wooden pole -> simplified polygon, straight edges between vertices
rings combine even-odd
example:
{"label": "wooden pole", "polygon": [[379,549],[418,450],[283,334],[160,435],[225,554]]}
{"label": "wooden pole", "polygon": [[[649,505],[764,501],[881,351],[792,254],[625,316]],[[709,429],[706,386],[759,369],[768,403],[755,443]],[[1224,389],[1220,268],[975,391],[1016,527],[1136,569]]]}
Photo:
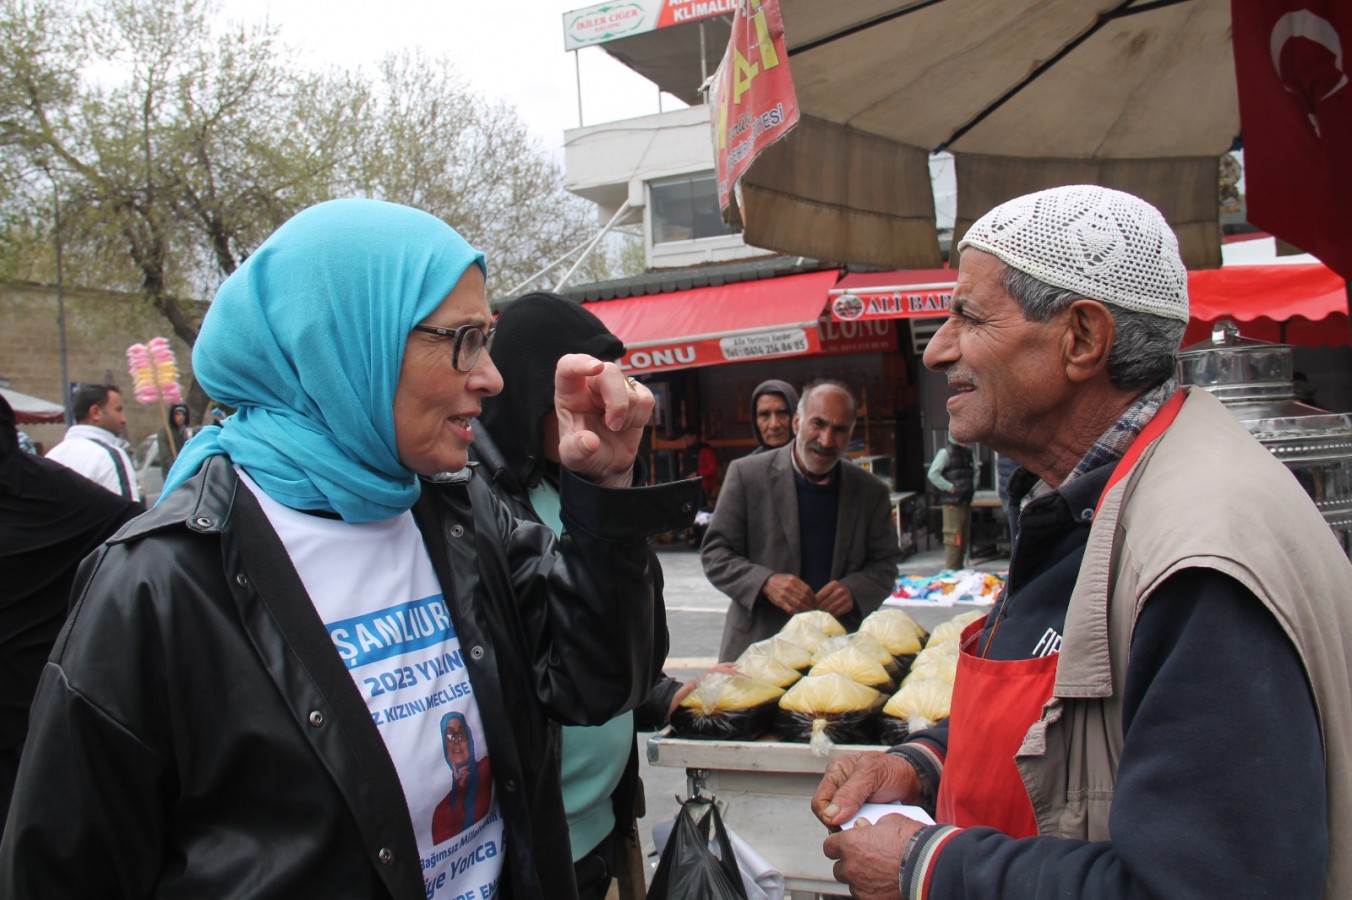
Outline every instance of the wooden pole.
{"label": "wooden pole", "polygon": [[160,407],[164,424],[164,430],[167,436],[172,459],[176,459],[178,451],[177,445],[174,434],[174,429],[170,421],[166,403],[161,395]]}

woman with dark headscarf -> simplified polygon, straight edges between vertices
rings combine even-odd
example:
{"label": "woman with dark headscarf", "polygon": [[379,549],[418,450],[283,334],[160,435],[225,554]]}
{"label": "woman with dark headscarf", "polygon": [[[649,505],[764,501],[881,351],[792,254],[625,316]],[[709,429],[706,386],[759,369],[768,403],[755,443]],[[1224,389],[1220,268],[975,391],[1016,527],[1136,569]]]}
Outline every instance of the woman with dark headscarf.
{"label": "woman with dark headscarf", "polygon": [[41,671],[66,615],[76,569],[83,558],[142,508],[61,465],[20,450],[13,408],[0,396],[0,827],[2,829],[28,727],[28,713]]}
{"label": "woman with dark headscarf", "polygon": [[[625,346],[595,315],[578,304],[552,293],[531,293],[514,300],[498,318],[499,349],[495,349],[495,361],[503,378],[503,391],[485,401],[481,429],[470,453],[487,473],[494,492],[517,517],[539,522],[561,532],[559,492],[559,425],[552,398],[554,369],[559,359],[571,353],[584,353],[609,362],[621,359]],[[619,863],[624,861],[626,840],[636,845],[635,799],[639,787],[635,732],[663,727],[675,705],[696,687],[697,678],[683,685],[662,674],[639,707],[600,725],[563,728],[561,774],[575,873],[582,900],[602,900]],[[666,618],[662,614],[654,622],[659,643],[666,644]],[[659,580],[659,602],[661,569],[655,554],[649,563]]]}
{"label": "woman with dark headscarf", "polygon": [[[632,464],[653,399],[610,364],[578,354],[560,360],[555,379],[567,541],[536,524],[514,520],[464,467],[481,403],[502,386],[488,351],[493,339],[482,256],[450,227],[424,212],[376,201],[338,200],[311,207],[282,226],[220,287],[194,348],[194,373],[209,395],[237,411],[186,445],[158,503],[83,567],[78,602],[39,687],[9,829],[0,845],[0,895],[7,897],[317,896],[421,898],[438,891],[448,896],[570,897],[573,878],[556,774],[539,763],[555,751],[549,717],[580,723],[604,721],[641,700],[666,649],[653,643],[654,590],[645,537],[689,520],[681,490],[630,491]],[[450,711],[479,722],[495,785],[486,816],[453,843],[437,845],[432,832],[433,811],[454,782],[442,752],[441,719]]]}
{"label": "woman with dark headscarf", "polygon": [[758,445],[752,454],[763,453],[789,443],[794,437],[793,421],[799,402],[798,394],[786,381],[770,379],[762,382],[753,391],[750,402],[754,436]]}

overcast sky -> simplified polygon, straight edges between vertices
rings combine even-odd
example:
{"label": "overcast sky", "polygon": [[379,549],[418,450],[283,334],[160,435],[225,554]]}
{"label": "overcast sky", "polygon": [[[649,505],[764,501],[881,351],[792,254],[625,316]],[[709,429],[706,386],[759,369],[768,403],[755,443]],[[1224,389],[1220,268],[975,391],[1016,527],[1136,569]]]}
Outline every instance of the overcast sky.
{"label": "overcast sky", "polygon": [[[511,102],[545,149],[561,158],[564,129],[578,126],[578,93],[574,54],[564,50],[562,13],[594,4],[585,0],[502,0],[471,2],[464,0],[218,0],[222,17],[249,22],[271,21],[299,61],[319,68],[330,64],[367,67],[388,53],[415,46],[435,55],[447,54],[479,94]],[[584,124],[590,125],[659,111],[656,86],[614,61],[596,46],[579,50]],[[684,105],[667,94],[661,101],[664,111]]]}

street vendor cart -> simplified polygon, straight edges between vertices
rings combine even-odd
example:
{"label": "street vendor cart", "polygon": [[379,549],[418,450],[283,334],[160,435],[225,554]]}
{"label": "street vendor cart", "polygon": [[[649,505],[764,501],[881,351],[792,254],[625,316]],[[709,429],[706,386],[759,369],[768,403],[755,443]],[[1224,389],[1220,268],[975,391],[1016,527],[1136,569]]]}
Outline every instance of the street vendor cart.
{"label": "street vendor cart", "polygon": [[648,762],[655,766],[680,767],[686,769],[689,795],[713,795],[724,805],[724,822],[783,875],[788,896],[800,900],[821,896],[848,896],[848,889],[832,877],[832,861],[821,852],[827,830],[811,812],[810,801],[832,757],[884,749],[878,745],[836,745],[826,758],[814,756],[806,744],[761,740],[745,741],[685,738],[674,736],[669,728],[650,737],[647,747]]}

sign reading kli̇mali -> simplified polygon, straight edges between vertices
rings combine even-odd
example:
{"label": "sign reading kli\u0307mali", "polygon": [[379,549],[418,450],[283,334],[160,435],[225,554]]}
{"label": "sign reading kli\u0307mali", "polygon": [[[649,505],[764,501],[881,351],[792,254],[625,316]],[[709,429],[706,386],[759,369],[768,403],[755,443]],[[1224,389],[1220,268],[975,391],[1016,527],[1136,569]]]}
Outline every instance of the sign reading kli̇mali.
{"label": "sign reading kli\u0307mali", "polygon": [[739,0],[610,0],[563,14],[565,50],[569,51],[659,29],[733,12]]}
{"label": "sign reading kli\u0307mali", "polygon": [[798,103],[789,70],[783,23],[778,0],[739,0],[733,20],[728,48],[712,80],[710,100],[720,208],[727,209],[733,202],[736,183],[755,157],[790,131],[799,121]]}

